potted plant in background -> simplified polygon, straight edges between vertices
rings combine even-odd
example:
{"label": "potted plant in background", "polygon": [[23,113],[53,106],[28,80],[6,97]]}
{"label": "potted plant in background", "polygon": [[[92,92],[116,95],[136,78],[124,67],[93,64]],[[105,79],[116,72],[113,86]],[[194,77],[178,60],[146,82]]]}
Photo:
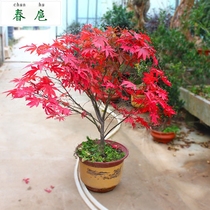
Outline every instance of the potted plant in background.
{"label": "potted plant in background", "polygon": [[135,65],[134,68],[130,69],[127,73],[129,81],[130,81],[136,85],[136,89],[132,95],[130,96],[131,98],[131,104],[132,106],[137,108],[142,107],[146,105],[145,102],[145,97],[144,93],[145,85],[143,82],[144,73],[149,71],[148,70],[151,68],[152,65],[151,62],[147,59],[146,59]]}
{"label": "potted plant in background", "polygon": [[153,140],[159,143],[163,143],[166,144],[171,142],[176,136],[176,135],[180,130],[179,126],[174,122],[172,118],[167,116],[162,108],[160,108],[160,116],[159,120],[160,120],[159,124],[154,126],[155,125],[151,126],[151,130],[150,131],[151,135],[153,138]]}
{"label": "potted plant in background", "polygon": [[179,127],[175,125],[170,125],[172,126],[168,126],[164,129],[160,131],[161,130],[157,130],[153,128],[151,131],[151,134],[153,138],[153,140],[159,143],[163,143],[165,144],[169,143],[176,137],[176,133],[180,131]]}
{"label": "potted plant in background", "polygon": [[[155,51],[151,45],[149,37],[147,35],[124,29],[116,32],[115,28],[109,27],[105,31],[95,28],[90,25],[85,25],[79,34],[67,34],[58,38],[51,44],[43,44],[39,46],[33,44],[22,47],[31,53],[35,52],[39,55],[44,56],[38,61],[26,67],[30,69],[20,78],[12,80],[17,84],[15,88],[7,91],[7,94],[12,96],[12,98],[25,98],[29,107],[41,105],[45,112],[48,118],[54,118],[59,120],[63,120],[74,113],[78,113],[81,117],[87,119],[94,124],[99,133],[98,139],[94,140],[89,139],[83,142],[76,148],[75,153],[80,158],[80,176],[85,185],[91,190],[99,192],[104,192],[112,190],[120,181],[123,160],[128,156],[128,150],[122,144],[105,139],[107,136],[119,123],[126,122],[131,124],[134,128],[136,124],[140,124],[148,128],[150,123],[158,124],[160,105],[167,116],[172,116],[175,112],[167,103],[168,99],[167,92],[159,86],[159,82],[163,82],[167,85],[171,85],[164,73],[164,72],[154,67],[158,64],[155,54]],[[136,88],[135,84],[125,78],[123,73],[128,67],[132,67],[136,64],[147,59],[153,60],[153,65],[144,76],[141,81],[144,85],[145,104],[148,106],[137,108],[128,108],[124,102],[130,100],[127,94],[133,94]],[[85,105],[80,103],[75,96],[75,90],[79,94],[85,94],[88,98],[94,110],[94,113],[90,112]],[[115,113],[121,115],[119,122],[114,125],[108,121],[113,111],[109,112],[109,107],[112,107]],[[112,95],[118,95],[121,99],[122,103],[115,103],[111,101]],[[143,118],[141,114],[147,112],[150,117],[149,121]],[[108,94],[107,98],[101,102],[101,95]],[[100,110],[101,106],[103,106],[103,111]],[[87,175],[82,175],[83,171]]]}

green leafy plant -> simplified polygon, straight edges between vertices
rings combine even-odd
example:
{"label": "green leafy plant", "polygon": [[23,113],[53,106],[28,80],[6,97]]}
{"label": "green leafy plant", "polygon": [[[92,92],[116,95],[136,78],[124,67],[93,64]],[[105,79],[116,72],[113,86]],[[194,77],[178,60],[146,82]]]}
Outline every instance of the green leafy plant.
{"label": "green leafy plant", "polygon": [[208,83],[208,79],[210,78],[210,70],[209,65],[208,56],[203,55],[199,55],[196,47],[195,43],[188,41],[186,37],[178,30],[174,29],[170,29],[166,23],[168,19],[167,12],[161,11],[159,15],[160,19],[157,29],[152,31],[152,33],[149,33],[154,46],[157,51],[157,55],[161,68],[164,69],[165,73],[172,83],[172,87],[170,89],[163,85],[164,88],[168,91],[169,95],[169,104],[174,107],[177,112],[183,107],[183,102],[179,98],[179,87],[183,86],[204,84]]}
{"label": "green leafy plant", "polygon": [[12,47],[18,43],[22,38],[21,36],[20,38],[16,39],[9,39],[9,45],[12,50]]}
{"label": "green leafy plant", "polygon": [[202,47],[207,48],[209,48],[210,46],[210,5],[210,1],[208,0],[198,0],[194,5],[194,6],[191,11],[188,20],[184,22],[186,28],[187,26],[191,32],[192,36],[196,36],[202,40],[202,44],[201,42]]}
{"label": "green leafy plant", "polygon": [[210,86],[208,85],[201,85],[197,86],[188,86],[187,89],[191,91],[191,92],[204,98],[208,100],[210,99]]}
{"label": "green leafy plant", "polygon": [[75,21],[71,23],[61,35],[68,34],[74,34],[75,35],[80,33],[82,29],[82,27],[85,25]]}
{"label": "green leafy plant", "polygon": [[116,144],[105,143],[104,147],[103,149],[99,143],[101,143],[96,139],[97,140],[93,140],[88,137],[87,136],[87,141],[82,142],[82,144],[78,147],[76,152],[77,156],[81,158],[83,162],[87,160],[93,162],[108,162],[118,160],[124,157],[125,155],[125,153],[120,150],[117,146]]}
{"label": "green leafy plant", "polygon": [[108,26],[115,27],[113,28],[118,27],[122,29],[126,28],[127,29],[134,29],[136,23],[134,20],[134,13],[133,11],[129,11],[129,13],[122,5],[118,5],[115,3],[113,3],[113,7],[104,14],[101,19],[101,25],[104,29],[105,28]]}
{"label": "green leafy plant", "polygon": [[152,66],[152,62],[148,61],[150,60],[146,60],[139,63],[135,64],[134,68],[130,68],[128,72],[127,73],[129,80],[133,82],[134,84],[138,85],[142,84],[142,80],[144,76],[144,73],[148,72],[148,69]]}
{"label": "green leafy plant", "polygon": [[180,131],[180,128],[176,125],[172,125],[167,127],[162,131],[165,133],[173,132],[176,133]]}

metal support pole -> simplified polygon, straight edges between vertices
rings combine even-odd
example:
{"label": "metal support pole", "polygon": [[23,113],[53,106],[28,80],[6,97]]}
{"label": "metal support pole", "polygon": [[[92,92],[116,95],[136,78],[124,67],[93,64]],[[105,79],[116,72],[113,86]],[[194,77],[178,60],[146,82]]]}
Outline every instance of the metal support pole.
{"label": "metal support pole", "polygon": [[68,23],[68,0],[66,0],[66,29],[67,31]]}
{"label": "metal support pole", "polygon": [[78,0],[76,0],[76,23],[78,23]]}
{"label": "metal support pole", "polygon": [[95,27],[97,25],[98,13],[98,0],[96,0],[96,4],[95,17]]}
{"label": "metal support pole", "polygon": [[89,0],[87,2],[87,21],[86,21],[88,25],[89,21]]}

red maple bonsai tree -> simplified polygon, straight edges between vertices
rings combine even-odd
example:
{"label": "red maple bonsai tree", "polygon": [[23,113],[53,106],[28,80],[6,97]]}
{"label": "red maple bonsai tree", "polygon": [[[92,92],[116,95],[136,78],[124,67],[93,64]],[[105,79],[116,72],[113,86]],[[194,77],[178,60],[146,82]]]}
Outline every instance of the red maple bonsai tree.
{"label": "red maple bonsai tree", "polygon": [[[163,71],[156,68],[158,62],[155,56],[155,51],[151,45],[150,39],[147,35],[124,29],[120,30],[110,27],[103,31],[90,25],[85,25],[79,34],[75,35],[71,34],[64,35],[54,40],[52,44],[43,44],[39,46],[33,44],[22,47],[31,53],[35,52],[39,55],[43,56],[40,60],[28,66],[29,69],[21,78],[12,80],[17,84],[14,89],[7,91],[7,94],[12,96],[12,98],[25,98],[29,107],[37,106],[41,104],[48,118],[53,118],[61,120],[73,113],[79,113],[82,118],[86,118],[95,125],[100,135],[100,141],[103,146],[106,135],[118,125],[116,124],[110,128],[110,122],[106,127],[106,120],[111,116],[107,111],[109,106],[113,107],[115,112],[122,115],[122,119],[118,124],[124,121],[132,124],[133,128],[137,123],[147,127],[152,123],[157,124],[159,120],[159,108],[163,109],[165,115],[170,116],[174,115],[174,110],[167,104],[168,100],[167,92],[158,85],[164,83],[169,86],[171,85],[165,76]],[[125,77],[125,73],[136,64],[149,59],[153,63],[148,72],[144,74],[142,81],[144,89],[137,89],[135,84]],[[138,108],[124,106],[124,103],[118,103],[112,102],[112,96],[117,96],[124,102],[130,100],[130,95],[134,93],[146,96],[143,98],[136,98],[134,102],[145,105]],[[88,111],[74,96],[73,91],[78,91],[87,95],[93,106],[95,113]],[[141,114],[149,112],[150,120],[146,121]],[[101,105],[105,108],[102,112],[100,109]]]}

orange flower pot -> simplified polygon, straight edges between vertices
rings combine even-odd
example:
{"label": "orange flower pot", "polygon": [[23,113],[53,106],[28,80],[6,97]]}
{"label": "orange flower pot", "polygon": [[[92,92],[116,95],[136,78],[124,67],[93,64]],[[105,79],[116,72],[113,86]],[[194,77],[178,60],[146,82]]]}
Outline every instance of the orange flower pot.
{"label": "orange flower pot", "polygon": [[144,106],[143,102],[142,104],[137,104],[139,103],[135,102],[135,99],[144,99],[145,97],[145,95],[131,95],[131,105],[134,107],[139,108],[143,108]]}
{"label": "orange flower pot", "polygon": [[[121,179],[124,160],[128,157],[129,152],[127,148],[121,144],[117,142],[114,142],[115,145],[121,150],[125,153],[125,155],[122,159],[110,162],[94,162],[86,161],[82,162],[81,157],[79,163],[79,168],[80,176],[82,181],[88,189],[94,192],[98,192],[103,193],[111,191],[119,184]],[[106,142],[113,143],[113,142],[109,140],[106,140]]]}
{"label": "orange flower pot", "polygon": [[166,144],[170,142],[176,137],[176,133],[172,132],[169,132],[167,133],[154,130],[151,130],[150,133],[152,136],[154,141],[161,143],[162,143]]}

